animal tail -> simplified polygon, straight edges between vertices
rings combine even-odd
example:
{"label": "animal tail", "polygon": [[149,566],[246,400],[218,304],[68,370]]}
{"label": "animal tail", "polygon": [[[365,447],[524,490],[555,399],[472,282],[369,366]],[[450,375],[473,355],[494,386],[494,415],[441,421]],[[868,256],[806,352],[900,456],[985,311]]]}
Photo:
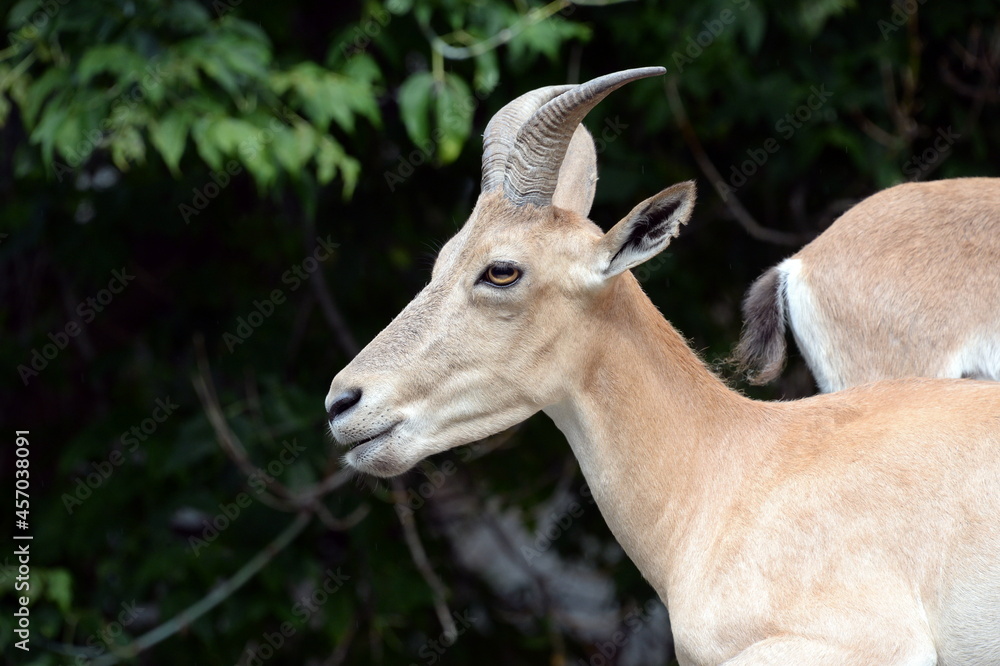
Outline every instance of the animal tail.
{"label": "animal tail", "polygon": [[744,324],[740,340],[733,354],[733,360],[738,368],[752,384],[759,385],[770,382],[778,376],[784,365],[786,357],[786,275],[775,266],[769,269],[756,280],[747,292],[742,305]]}

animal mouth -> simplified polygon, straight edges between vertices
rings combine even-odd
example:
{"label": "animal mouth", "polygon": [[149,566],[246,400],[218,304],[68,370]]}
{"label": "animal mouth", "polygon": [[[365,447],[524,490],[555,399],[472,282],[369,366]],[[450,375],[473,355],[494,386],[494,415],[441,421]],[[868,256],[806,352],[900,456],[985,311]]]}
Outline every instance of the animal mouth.
{"label": "animal mouth", "polygon": [[352,452],[360,452],[361,447],[368,448],[376,441],[390,434],[400,423],[396,422],[378,433],[369,437],[353,442],[348,443],[347,446]]}

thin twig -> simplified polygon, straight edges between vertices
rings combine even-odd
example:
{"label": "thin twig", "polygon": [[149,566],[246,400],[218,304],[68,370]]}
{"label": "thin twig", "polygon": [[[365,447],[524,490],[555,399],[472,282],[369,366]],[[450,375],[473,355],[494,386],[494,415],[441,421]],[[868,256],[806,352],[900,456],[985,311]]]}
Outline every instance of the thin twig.
{"label": "thin twig", "polygon": [[318,483],[303,491],[298,491],[298,496],[304,501],[323,497],[332,491],[342,486],[355,475],[353,471],[348,469],[343,469],[327,476]]}
{"label": "thin twig", "polygon": [[700,168],[737,221],[753,238],[773,244],[787,246],[799,246],[812,239],[812,235],[789,233],[764,227],[758,223],[742,205],[732,192],[723,192],[723,186],[729,189],[724,180],[705,152],[691,124],[678,91],[676,76],[670,76],[665,83],[669,103],[686,142]]}
{"label": "thin twig", "polygon": [[[251,462],[245,448],[237,435],[232,431],[222,409],[212,381],[202,338],[198,336],[195,340],[197,362],[199,374],[191,380],[208,419],[213,428],[221,448],[248,478],[255,475],[260,476],[272,494],[269,505],[284,505],[293,498],[293,494],[281,483],[269,475],[260,473],[259,469]],[[263,497],[265,492],[258,493]]]}
{"label": "thin twig", "polygon": [[344,518],[338,518],[334,517],[328,508],[318,500],[309,506],[316,514],[327,528],[333,531],[347,531],[361,522],[368,514],[370,510],[370,506],[366,504],[357,507],[354,511]]}
{"label": "thin twig", "polygon": [[902,138],[892,134],[883,129],[864,115],[859,109],[853,109],[851,115],[862,131],[871,139],[888,149],[894,151],[898,151],[904,141]]}
{"label": "thin twig", "polygon": [[288,337],[288,342],[284,356],[284,362],[286,367],[295,367],[296,363],[297,355],[305,338],[305,333],[312,315],[313,309],[315,302],[314,297],[310,294],[305,294],[298,308],[293,322],[292,329]]}
{"label": "thin twig", "polygon": [[555,0],[548,4],[531,10],[511,26],[503,29],[490,37],[467,47],[456,47],[449,44],[440,36],[435,33],[428,23],[422,21],[418,22],[421,30],[435,52],[446,58],[453,60],[463,60],[479,56],[496,48],[510,41],[528,27],[541,22],[572,4],[569,0]]}
{"label": "thin twig", "polygon": [[[635,0],[555,0],[547,5],[536,8],[524,14],[518,21],[488,38],[464,47],[455,46],[448,43],[443,36],[437,35],[426,21],[419,21],[419,25],[425,37],[430,43],[434,54],[444,58],[459,60],[473,58],[495,49],[510,41],[527,28],[543,21],[572,5],[587,6],[604,6],[634,1]],[[453,33],[447,36],[468,36],[463,32]]]}
{"label": "thin twig", "polygon": [[354,638],[357,632],[357,621],[356,616],[352,616],[340,641],[331,655],[323,664],[323,666],[339,666],[344,663]]}
{"label": "thin twig", "polygon": [[251,462],[243,444],[230,427],[220,405],[205,355],[202,339],[196,338],[199,375],[192,380],[207,417],[212,425],[221,447],[248,478],[258,474],[272,492],[258,491],[257,496],[264,504],[281,511],[300,511],[304,509],[322,513],[320,517],[327,526],[334,530],[344,530],[356,524],[367,515],[368,505],[360,507],[346,519],[334,518],[320,502],[321,498],[343,485],[354,476],[351,470],[340,470],[327,476],[318,483],[301,489],[291,490],[268,475],[264,474]]}
{"label": "thin twig", "polygon": [[[447,591],[440,579],[432,569],[415,526],[415,522],[410,511],[396,511],[403,529],[405,540],[410,551],[412,559],[423,577],[432,591],[434,606],[445,635],[452,640],[457,637],[457,630],[452,616],[445,600]],[[397,476],[390,480],[397,506],[405,506],[406,494],[402,482]]]}
{"label": "thin twig", "polygon": [[348,358],[352,358],[361,350],[339,310],[326,282],[322,271],[317,271],[310,280],[316,298],[324,317],[332,330],[342,350]]}

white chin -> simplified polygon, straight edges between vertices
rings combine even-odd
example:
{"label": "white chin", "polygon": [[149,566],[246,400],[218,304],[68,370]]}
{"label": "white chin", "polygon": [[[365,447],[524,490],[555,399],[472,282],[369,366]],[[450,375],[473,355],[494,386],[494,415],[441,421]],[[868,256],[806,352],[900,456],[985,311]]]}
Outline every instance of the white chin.
{"label": "white chin", "polygon": [[378,439],[355,447],[344,456],[344,462],[356,471],[378,477],[385,478],[396,476],[405,473],[420,461],[404,459],[397,455],[390,443],[383,439]]}

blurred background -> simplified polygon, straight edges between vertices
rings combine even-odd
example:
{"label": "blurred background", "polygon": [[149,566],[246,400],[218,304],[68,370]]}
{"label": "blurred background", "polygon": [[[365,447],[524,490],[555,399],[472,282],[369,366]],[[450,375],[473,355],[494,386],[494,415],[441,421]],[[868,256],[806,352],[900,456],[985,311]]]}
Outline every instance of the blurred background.
{"label": "blurred background", "polygon": [[14,431],[30,430],[30,513],[28,530],[16,529],[12,493],[4,490],[3,533],[31,534],[31,652],[15,648],[16,558],[12,539],[0,551],[0,646],[8,664],[84,664],[665,664],[674,660],[667,613],[606,529],[563,438],[544,416],[488,440],[444,454],[393,482],[374,482],[344,473],[324,426],[323,402],[330,380],[427,282],[437,248],[461,226],[478,196],[482,131],[495,110],[530,89],[653,64],[667,66],[669,76],[633,83],[610,96],[585,121],[597,141],[601,172],[592,218],[607,229],[639,201],[680,180],[697,179],[700,196],[694,217],[668,251],[635,271],[647,292],[696,350],[736,388],[765,399],[809,396],[815,388],[801,361],[793,359],[777,386],[750,389],[724,362],[739,335],[741,295],[760,272],[806,243],[856,201],[897,182],[1000,173],[1000,20],[996,1],[719,0],[702,2],[523,0],[413,0],[263,3],[246,0],[35,0],[0,5],[0,316],[3,322],[0,468],[5,488],[14,488]]}

